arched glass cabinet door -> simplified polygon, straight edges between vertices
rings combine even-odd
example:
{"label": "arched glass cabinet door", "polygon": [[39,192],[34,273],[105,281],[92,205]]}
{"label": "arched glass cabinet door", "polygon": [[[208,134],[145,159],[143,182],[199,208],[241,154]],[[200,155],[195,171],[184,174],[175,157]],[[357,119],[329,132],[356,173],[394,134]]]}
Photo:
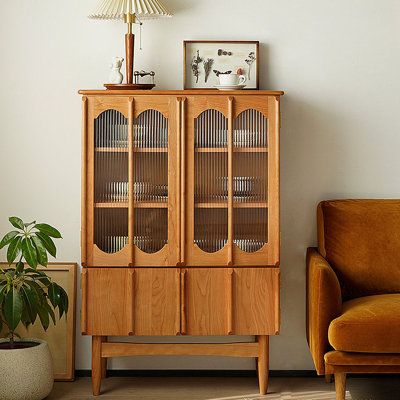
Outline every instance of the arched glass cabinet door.
{"label": "arched glass cabinet door", "polygon": [[233,170],[233,193],[234,211],[233,215],[234,227],[234,243],[241,250],[248,253],[253,253],[261,249],[268,241],[268,150],[267,146],[268,140],[268,118],[256,109],[247,109],[239,114],[234,121],[233,131],[234,147]]}
{"label": "arched glass cabinet door", "polygon": [[134,245],[144,253],[151,254],[161,251],[168,242],[168,121],[161,112],[152,109],[141,112],[134,120],[133,128],[134,178],[133,190],[134,202]]}
{"label": "arched glass cabinet door", "polygon": [[279,112],[279,101],[274,96],[247,98],[235,98],[235,110],[232,123],[233,129],[233,180],[232,184],[233,210],[233,242],[234,246],[233,259],[235,265],[276,265],[279,259],[279,134],[277,116]]}
{"label": "arched glass cabinet door", "polygon": [[128,176],[128,119],[123,112],[115,109],[107,109],[98,113],[93,120],[92,142],[94,155],[92,176],[93,182],[93,246],[91,260],[92,265],[124,265],[129,263],[128,234],[128,199],[129,195]]}
{"label": "arched glass cabinet door", "polygon": [[184,263],[188,265],[226,265],[227,261],[228,223],[228,197],[227,190],[228,168],[228,104],[226,100],[222,102],[216,98],[207,98],[198,97],[194,99],[188,98],[187,111],[187,133],[186,137],[187,151],[183,157],[187,157],[187,191],[185,199],[186,214],[188,218],[184,234],[186,239],[186,247]]}
{"label": "arched glass cabinet door", "polygon": [[132,119],[132,142],[130,149],[132,160],[132,181],[131,224],[133,248],[132,255],[132,266],[175,266],[179,264],[179,248],[178,215],[179,199],[177,191],[178,159],[177,138],[180,133],[177,126],[179,101],[175,98],[167,96],[138,96],[134,99]]}

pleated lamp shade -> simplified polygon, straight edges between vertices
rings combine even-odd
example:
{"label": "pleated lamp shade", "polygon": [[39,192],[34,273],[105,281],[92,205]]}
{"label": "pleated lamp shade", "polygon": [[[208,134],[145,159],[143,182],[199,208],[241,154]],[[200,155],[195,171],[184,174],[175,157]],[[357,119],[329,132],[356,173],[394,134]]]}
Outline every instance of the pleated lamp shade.
{"label": "pleated lamp shade", "polygon": [[124,19],[127,14],[134,14],[139,20],[160,18],[161,17],[168,17],[172,16],[159,0],[103,0],[100,5],[88,18],[112,20]]}

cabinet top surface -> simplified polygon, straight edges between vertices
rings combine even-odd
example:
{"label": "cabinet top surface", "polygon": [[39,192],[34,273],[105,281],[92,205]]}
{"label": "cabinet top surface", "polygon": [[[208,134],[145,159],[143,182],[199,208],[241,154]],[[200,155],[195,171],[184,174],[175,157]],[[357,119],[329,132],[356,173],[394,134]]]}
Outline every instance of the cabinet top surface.
{"label": "cabinet top surface", "polygon": [[79,94],[87,96],[96,95],[94,96],[101,95],[133,96],[150,95],[191,96],[196,95],[223,95],[227,96],[232,95],[238,96],[239,95],[249,95],[280,96],[284,94],[284,91],[259,90],[244,90],[226,91],[222,91],[215,89],[196,89],[194,90],[80,90]]}

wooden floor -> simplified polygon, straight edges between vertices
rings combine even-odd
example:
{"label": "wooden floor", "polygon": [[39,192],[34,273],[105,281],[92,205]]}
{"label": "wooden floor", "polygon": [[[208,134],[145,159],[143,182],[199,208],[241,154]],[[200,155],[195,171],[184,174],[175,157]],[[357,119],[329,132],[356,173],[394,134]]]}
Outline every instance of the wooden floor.
{"label": "wooden floor", "polygon": [[[150,378],[146,377],[122,378],[113,377],[105,379],[102,386],[102,396],[94,398],[91,394],[91,385],[90,378],[80,378],[72,383],[56,383],[52,393],[46,400],[86,400],[90,399],[107,400],[255,400],[335,400],[334,385],[325,383],[324,378],[271,378],[269,394],[265,396],[258,395],[257,380],[253,378],[214,378],[172,377]],[[400,378],[390,377],[378,378],[348,378],[348,391],[346,399],[359,400],[393,400],[400,399]]]}

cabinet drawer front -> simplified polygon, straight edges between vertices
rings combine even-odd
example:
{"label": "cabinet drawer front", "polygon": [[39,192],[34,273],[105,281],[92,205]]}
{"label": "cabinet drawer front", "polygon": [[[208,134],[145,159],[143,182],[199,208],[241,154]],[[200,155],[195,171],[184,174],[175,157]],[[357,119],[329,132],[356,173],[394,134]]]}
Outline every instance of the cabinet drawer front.
{"label": "cabinet drawer front", "polygon": [[82,306],[82,332],[91,335],[129,335],[131,328],[128,326],[131,320],[132,306],[129,300],[131,296],[131,289],[129,279],[130,268],[88,268],[83,271],[82,288],[83,303]]}
{"label": "cabinet drawer front", "polygon": [[234,274],[234,333],[238,335],[273,335],[278,334],[279,328],[279,274],[280,272],[278,268],[236,268]]}
{"label": "cabinet drawer front", "polygon": [[133,301],[134,303],[134,335],[176,335],[180,333],[180,270],[171,268],[135,268]]}

